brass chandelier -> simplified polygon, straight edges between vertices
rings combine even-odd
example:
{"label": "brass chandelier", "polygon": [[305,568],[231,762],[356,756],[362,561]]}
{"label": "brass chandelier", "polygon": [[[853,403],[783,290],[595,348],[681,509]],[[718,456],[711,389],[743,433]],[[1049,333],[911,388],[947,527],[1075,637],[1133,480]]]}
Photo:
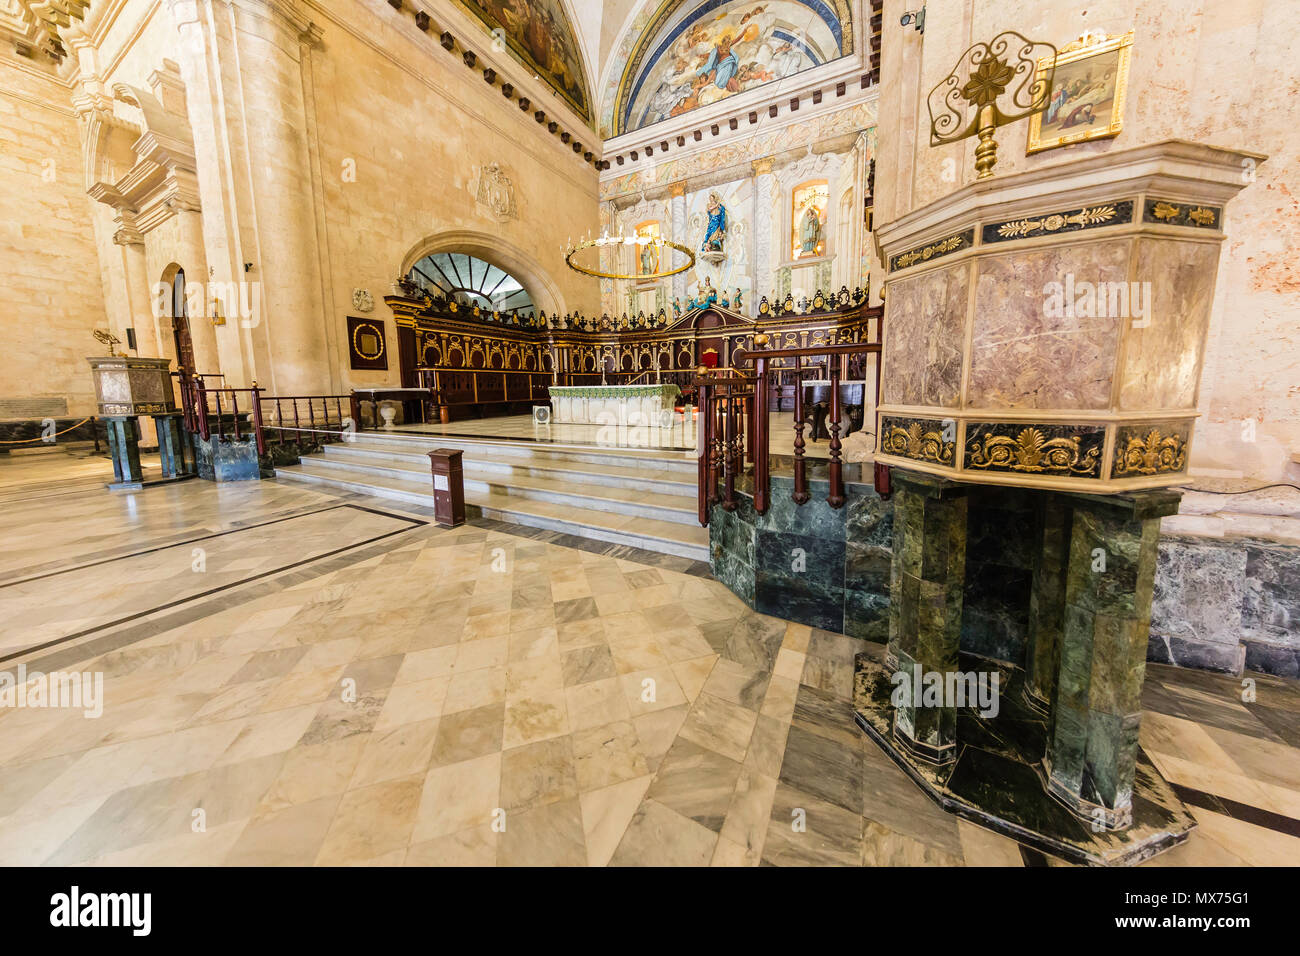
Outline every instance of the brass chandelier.
{"label": "brass chandelier", "polygon": [[[696,263],[695,253],[686,245],[658,237],[632,235],[614,236],[605,235],[580,241],[565,253],[565,262],[574,271],[593,277],[607,279],[652,281],[677,275],[691,269]],[[585,249],[625,246],[638,247],[652,244],[661,254],[663,250],[676,250],[688,256],[685,264],[673,269],[659,269],[649,272],[634,272],[630,273],[608,272],[595,268],[588,268],[573,261],[576,256]],[[664,261],[660,255],[659,262]]]}

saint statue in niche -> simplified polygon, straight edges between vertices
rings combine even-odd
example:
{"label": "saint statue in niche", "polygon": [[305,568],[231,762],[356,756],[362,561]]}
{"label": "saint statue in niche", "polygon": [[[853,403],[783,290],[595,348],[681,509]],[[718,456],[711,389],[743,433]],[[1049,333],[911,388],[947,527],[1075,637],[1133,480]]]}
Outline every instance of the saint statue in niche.
{"label": "saint statue in niche", "polygon": [[704,241],[701,246],[701,251],[723,253],[727,221],[727,211],[718,193],[714,191],[709,194],[707,206],[707,221]]}
{"label": "saint statue in niche", "polygon": [[829,187],[825,180],[805,183],[794,189],[792,197],[791,236],[791,258],[798,259],[826,255],[826,228],[829,199]]}
{"label": "saint statue in niche", "polygon": [[809,256],[817,254],[821,239],[821,223],[818,211],[814,206],[809,206],[805,211],[800,227],[801,256]]}
{"label": "saint statue in niche", "polygon": [[657,249],[652,245],[648,244],[640,247],[640,259],[641,275],[648,276],[655,274],[658,270],[657,253]]}

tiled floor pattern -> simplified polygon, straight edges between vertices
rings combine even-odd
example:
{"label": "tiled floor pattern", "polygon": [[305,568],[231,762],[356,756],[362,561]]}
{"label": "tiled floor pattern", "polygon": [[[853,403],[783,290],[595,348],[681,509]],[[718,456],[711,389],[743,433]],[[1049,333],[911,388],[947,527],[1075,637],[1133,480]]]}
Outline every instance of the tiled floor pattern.
{"label": "tiled floor pattern", "polygon": [[[0,710],[0,862],[12,864],[248,864],[721,865],[1040,864],[1051,860],[938,810],[855,727],[848,707],[855,640],[755,614],[691,562],[597,547],[572,548],[550,533],[487,524],[448,531],[425,525],[205,599],[180,622],[175,610],[108,635],[97,656],[76,666],[105,672],[106,712],[96,721],[74,711]],[[1300,862],[1300,687],[1259,676],[1248,704],[1236,679],[1151,666],[1142,746],[1183,791],[1202,825],[1187,844],[1153,860],[1155,865]],[[325,497],[263,481],[234,499],[192,481],[168,520],[149,518],[158,536],[292,508],[319,508]],[[125,500],[97,491],[74,514],[87,514],[100,548]],[[154,511],[153,490],[136,495],[132,512]]]}

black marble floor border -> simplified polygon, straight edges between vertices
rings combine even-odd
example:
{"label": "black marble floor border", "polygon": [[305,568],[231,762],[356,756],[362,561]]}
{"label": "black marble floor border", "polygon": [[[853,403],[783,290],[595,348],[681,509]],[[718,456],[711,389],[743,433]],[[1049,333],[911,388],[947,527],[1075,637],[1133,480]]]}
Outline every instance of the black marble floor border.
{"label": "black marble floor border", "polygon": [[[30,655],[44,651],[178,607],[236,589],[256,581],[277,576],[387,539],[429,525],[426,521],[406,515],[390,513],[351,504],[342,504],[321,510],[330,511],[345,507],[408,522],[410,526],[392,531],[314,556],[179,599],[40,644],[31,646],[0,656],[0,664],[26,658]],[[167,627],[154,629],[148,633],[120,642],[119,646],[197,619],[204,614],[193,614]],[[80,653],[87,645],[77,645],[77,660],[104,652],[100,650],[88,654]],[[317,568],[308,578],[329,572]],[[372,557],[391,549],[378,549],[367,556]],[[221,533],[226,534],[252,528],[241,528]],[[273,593],[283,589],[283,585],[265,593]],[[29,667],[37,667],[36,662],[29,662]],[[223,604],[221,609],[227,608],[230,604]],[[202,607],[211,607],[210,602]],[[245,597],[243,603],[252,598]]]}
{"label": "black marble floor border", "polygon": [[1300,837],[1300,821],[1279,813],[1239,802],[1223,796],[1210,793],[1175,783],[1170,783],[1176,794],[1184,803],[1195,806],[1244,822],[1294,837]]}

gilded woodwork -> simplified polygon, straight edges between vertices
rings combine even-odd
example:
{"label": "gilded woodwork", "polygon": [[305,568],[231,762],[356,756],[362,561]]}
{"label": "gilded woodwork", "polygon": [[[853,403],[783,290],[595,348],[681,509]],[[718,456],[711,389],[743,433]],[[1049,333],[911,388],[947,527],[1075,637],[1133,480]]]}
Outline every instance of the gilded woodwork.
{"label": "gilded woodwork", "polygon": [[980,469],[996,469],[1030,473],[1060,473],[1088,477],[1100,477],[1100,447],[1082,448],[1080,436],[1059,436],[1049,438],[1041,427],[1031,426],[1022,429],[1014,437],[987,432],[967,444],[966,466]]}

